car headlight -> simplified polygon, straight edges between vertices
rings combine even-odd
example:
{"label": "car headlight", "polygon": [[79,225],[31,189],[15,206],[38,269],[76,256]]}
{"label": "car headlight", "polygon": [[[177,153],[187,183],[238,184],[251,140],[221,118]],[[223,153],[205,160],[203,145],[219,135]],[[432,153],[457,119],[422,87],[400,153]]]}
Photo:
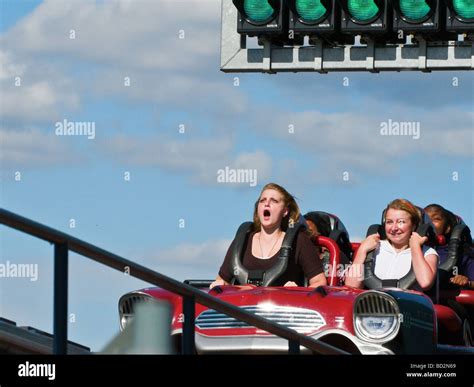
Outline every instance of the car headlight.
{"label": "car headlight", "polygon": [[354,328],[356,333],[359,338],[365,341],[377,343],[383,343],[391,340],[397,335],[400,327],[399,308],[394,298],[387,294],[374,291],[369,291],[362,294],[356,299],[354,307]]}

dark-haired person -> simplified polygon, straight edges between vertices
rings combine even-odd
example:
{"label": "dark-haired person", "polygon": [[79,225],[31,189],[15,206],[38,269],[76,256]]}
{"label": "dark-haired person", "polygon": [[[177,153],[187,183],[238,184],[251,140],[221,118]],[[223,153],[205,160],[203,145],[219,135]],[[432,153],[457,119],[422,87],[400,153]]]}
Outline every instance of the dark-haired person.
{"label": "dark-haired person", "polygon": [[[331,237],[331,221],[329,215],[327,214],[316,211],[311,211],[304,215],[310,236],[313,241],[317,236]],[[352,248],[347,235],[347,239],[336,241],[338,243],[341,255],[341,263],[345,264],[349,263],[352,251]],[[327,265],[329,263],[330,255],[328,250],[324,247],[320,247],[320,253],[323,265]]]}
{"label": "dark-haired person", "polygon": [[309,212],[304,215],[308,228],[311,237],[323,236],[328,237],[331,231],[331,226],[329,220],[316,212]]}
{"label": "dark-haired person", "polygon": [[[463,252],[458,262],[458,274],[449,279],[450,283],[459,287],[470,289],[474,289],[474,251],[472,247],[467,244],[463,245]],[[456,224],[456,219],[453,213],[438,204],[431,204],[425,207],[424,211],[430,218],[434,226],[437,235],[443,235],[448,243],[453,229]],[[448,255],[448,244],[436,248],[440,258],[440,264],[446,260]]]}
{"label": "dark-haired person", "polygon": [[422,237],[415,231],[420,223],[421,219],[419,210],[410,201],[403,199],[396,199],[389,203],[386,209],[384,226],[387,240],[380,240],[380,234],[372,234],[362,241],[353,262],[346,274],[345,284],[357,288],[363,288],[363,265],[369,252],[375,249],[375,259],[374,274],[381,279],[399,279],[405,276],[412,267],[416,278],[419,289],[424,290],[430,289],[436,278],[438,259],[438,255],[434,249],[423,246],[428,237]]}
{"label": "dark-haired person", "polygon": [[[242,263],[247,270],[269,270],[277,261],[285,233],[285,228],[288,223],[299,222],[300,211],[294,197],[282,187],[271,182],[263,187],[260,195],[255,204],[253,217],[254,229],[249,236]],[[273,286],[299,286],[296,282],[303,274],[308,281],[310,287],[316,287],[327,284],[317,249],[306,232],[299,232],[296,238],[296,247],[288,265],[286,272],[281,275]],[[231,265],[233,245],[232,241],[216,280],[209,286],[212,288],[218,285],[227,285],[231,283],[233,276]]]}
{"label": "dark-haired person", "polygon": [[[329,221],[325,218],[316,212],[309,212],[304,215],[307,226],[309,235],[311,239],[321,236],[329,237],[331,231],[331,227]],[[326,269],[329,264],[330,255],[328,250],[324,247],[318,247],[323,266]]]}

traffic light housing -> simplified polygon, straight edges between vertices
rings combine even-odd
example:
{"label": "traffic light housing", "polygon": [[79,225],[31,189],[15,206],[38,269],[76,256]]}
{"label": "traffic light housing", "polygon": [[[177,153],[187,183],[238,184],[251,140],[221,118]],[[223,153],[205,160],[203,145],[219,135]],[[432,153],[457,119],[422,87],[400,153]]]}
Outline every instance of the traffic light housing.
{"label": "traffic light housing", "polygon": [[397,33],[402,30],[406,34],[414,34],[421,35],[425,38],[431,40],[448,40],[450,37],[443,33],[445,20],[444,21],[445,9],[444,0],[393,0],[393,7],[394,11],[393,22],[393,30]]}
{"label": "traffic light housing", "polygon": [[474,32],[474,0],[447,0],[446,11],[446,30],[453,33],[460,34],[468,34]]}
{"label": "traffic light housing", "polygon": [[237,32],[246,36],[262,38],[276,45],[302,45],[304,36],[309,36],[310,45],[318,39],[333,45],[341,43],[353,43],[355,35],[360,35],[363,41],[370,39],[377,43],[396,43],[409,34],[422,37],[426,40],[444,41],[457,39],[456,34],[471,34],[474,30],[474,0],[231,0],[238,11]]}
{"label": "traffic light housing", "polygon": [[237,32],[241,34],[245,34],[249,36],[260,36],[265,35],[282,36],[287,34],[288,26],[288,9],[284,4],[284,0],[231,0],[238,11]]}
{"label": "traffic light housing", "polygon": [[340,29],[339,23],[340,13],[340,6],[336,0],[284,0],[289,9],[289,30],[300,35],[319,36],[324,37],[336,34]]}
{"label": "traffic light housing", "polygon": [[392,10],[389,0],[340,0],[342,9],[341,22],[341,32],[348,34],[370,36],[378,40],[384,37],[389,38],[392,34]]}

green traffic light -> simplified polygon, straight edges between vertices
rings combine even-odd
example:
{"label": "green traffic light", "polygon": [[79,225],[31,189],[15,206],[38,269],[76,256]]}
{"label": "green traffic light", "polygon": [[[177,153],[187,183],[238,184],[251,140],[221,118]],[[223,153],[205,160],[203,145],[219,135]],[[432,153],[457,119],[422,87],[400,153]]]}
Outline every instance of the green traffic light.
{"label": "green traffic light", "polygon": [[348,0],[347,5],[349,11],[352,16],[357,20],[361,22],[369,22],[378,14],[380,10],[378,6],[374,0]]}
{"label": "green traffic light", "polygon": [[431,10],[430,6],[426,2],[425,0],[400,0],[399,5],[400,5],[400,9],[403,15],[408,19],[414,21],[423,21],[427,17]]}
{"label": "green traffic light", "polygon": [[453,7],[457,15],[458,15],[464,19],[473,19],[474,17],[474,0],[453,0]]}
{"label": "green traffic light", "polygon": [[273,7],[269,4],[268,0],[244,0],[243,6],[246,14],[249,20],[257,23],[261,23],[271,18],[274,12]]}
{"label": "green traffic light", "polygon": [[295,4],[298,15],[304,20],[310,22],[315,22],[323,17],[327,12],[327,8],[322,4],[320,0],[296,0]]}

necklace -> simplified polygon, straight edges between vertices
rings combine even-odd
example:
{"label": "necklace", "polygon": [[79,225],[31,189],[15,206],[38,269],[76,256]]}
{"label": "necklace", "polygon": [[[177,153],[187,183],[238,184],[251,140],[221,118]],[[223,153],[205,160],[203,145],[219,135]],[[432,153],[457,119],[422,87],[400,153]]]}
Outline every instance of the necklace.
{"label": "necklace", "polygon": [[271,257],[271,253],[273,250],[280,237],[281,233],[281,231],[278,235],[273,245],[268,254],[268,256],[266,256],[263,254],[263,250],[261,244],[261,232],[260,232],[258,240],[259,240],[259,244],[261,252],[262,259],[266,259]]}

